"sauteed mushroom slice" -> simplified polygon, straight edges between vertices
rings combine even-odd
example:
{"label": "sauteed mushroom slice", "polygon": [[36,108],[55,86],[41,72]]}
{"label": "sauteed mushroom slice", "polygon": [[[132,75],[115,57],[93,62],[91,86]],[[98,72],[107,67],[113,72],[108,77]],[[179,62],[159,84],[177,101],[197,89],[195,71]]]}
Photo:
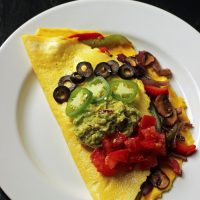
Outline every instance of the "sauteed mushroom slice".
{"label": "sauteed mushroom slice", "polygon": [[178,118],[178,116],[176,111],[173,107],[172,111],[172,115],[171,116],[164,119],[164,124],[171,127],[172,126],[177,122]]}
{"label": "sauteed mushroom slice", "polygon": [[137,63],[136,58],[132,56],[127,57],[125,58],[125,62],[126,62],[132,66],[132,67],[136,67]]}
{"label": "sauteed mushroom slice", "polygon": [[[168,95],[164,94],[160,94],[162,95],[158,95],[156,98],[154,103],[157,111],[162,117],[167,118],[171,116],[172,116],[173,112],[173,108],[168,98]],[[166,122],[169,123],[169,120]]]}
{"label": "sauteed mushroom slice", "polygon": [[172,73],[170,69],[162,69],[161,65],[160,64],[156,58],[155,60],[152,64],[151,66],[154,70],[159,76],[165,76],[169,78],[173,77],[172,76]]}
{"label": "sauteed mushroom slice", "polygon": [[142,192],[141,191],[139,192],[138,193],[134,200],[141,200],[142,196]]}
{"label": "sauteed mushroom slice", "polygon": [[170,69],[162,69],[158,71],[158,74],[161,76],[165,76],[169,78],[173,77],[172,76],[172,73]]}
{"label": "sauteed mushroom slice", "polygon": [[155,60],[154,56],[148,52],[146,51],[139,51],[139,54],[136,56],[137,62],[143,66],[148,66],[154,62]]}
{"label": "sauteed mushroom slice", "polygon": [[162,69],[161,65],[160,64],[156,58],[150,53],[146,51],[140,51],[138,55],[136,57],[138,64],[139,64],[145,67],[152,67],[156,73],[160,76],[165,76],[169,78],[173,77],[172,76],[172,73],[170,69]]}
{"label": "sauteed mushroom slice", "polygon": [[158,169],[159,170],[157,170],[151,174],[150,180],[153,186],[158,188],[162,190],[163,189],[167,188],[169,185],[170,181],[167,175],[162,171]]}
{"label": "sauteed mushroom slice", "polygon": [[149,77],[144,75],[144,76],[141,77],[141,79],[144,85],[151,85],[159,87],[160,86],[165,86],[169,85],[169,82],[167,81],[158,81],[154,80]]}
{"label": "sauteed mushroom slice", "polygon": [[152,191],[153,187],[152,183],[148,180],[150,179],[147,179],[141,186],[140,188],[142,193],[144,196],[148,194]]}

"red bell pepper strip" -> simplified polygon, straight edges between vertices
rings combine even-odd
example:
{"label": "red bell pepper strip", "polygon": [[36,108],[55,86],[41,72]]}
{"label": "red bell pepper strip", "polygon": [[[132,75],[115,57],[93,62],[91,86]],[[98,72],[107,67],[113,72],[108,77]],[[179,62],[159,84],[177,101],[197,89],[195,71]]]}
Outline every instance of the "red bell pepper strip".
{"label": "red bell pepper strip", "polygon": [[169,157],[167,161],[167,165],[178,175],[181,176],[182,174],[182,170],[177,160],[173,158]]}
{"label": "red bell pepper strip", "polygon": [[99,49],[102,53],[106,53],[109,52],[107,47],[99,47]]}
{"label": "red bell pepper strip", "polygon": [[100,47],[99,48],[100,52],[104,53],[110,56],[112,56],[112,55],[109,51],[107,47],[102,47],[104,46]]}
{"label": "red bell pepper strip", "polygon": [[155,97],[162,94],[166,94],[167,95],[169,93],[167,88],[160,88],[155,86],[149,85],[144,85],[144,87],[146,91],[147,94],[153,97]]}
{"label": "red bell pepper strip", "polygon": [[168,167],[175,173],[180,176],[182,175],[182,170],[177,160],[171,157],[161,157],[159,160],[159,165],[163,166],[167,166]]}
{"label": "red bell pepper strip", "polygon": [[102,53],[106,53],[110,54],[108,48],[106,47],[99,47],[99,49]]}
{"label": "red bell pepper strip", "polygon": [[78,38],[79,41],[85,40],[96,39],[101,39],[105,37],[102,35],[102,34],[94,32],[95,33],[80,33],[69,36],[68,38]]}
{"label": "red bell pepper strip", "polygon": [[176,146],[174,150],[175,152],[180,154],[184,156],[188,156],[191,155],[196,152],[196,146],[194,145],[188,145],[178,142],[176,142]]}

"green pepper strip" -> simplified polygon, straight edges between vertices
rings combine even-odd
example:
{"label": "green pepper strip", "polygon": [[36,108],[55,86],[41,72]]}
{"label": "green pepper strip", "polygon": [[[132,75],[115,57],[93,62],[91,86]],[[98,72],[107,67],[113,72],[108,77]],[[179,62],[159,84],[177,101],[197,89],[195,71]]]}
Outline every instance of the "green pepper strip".
{"label": "green pepper strip", "polygon": [[66,112],[66,114],[70,117],[75,117],[82,113],[89,105],[91,103],[92,99],[92,92],[85,88],[76,88],[71,94],[69,99],[67,103]]}
{"label": "green pepper strip", "polygon": [[117,34],[112,34],[114,35],[110,35],[100,39],[96,39],[82,40],[81,42],[92,47],[93,48],[100,47],[104,46],[102,47],[113,48],[119,46],[133,47],[132,43],[125,37],[121,35]]}
{"label": "green pepper strip", "polygon": [[154,106],[151,104],[150,107],[150,111],[152,115],[156,118],[156,129],[159,133],[161,130],[161,120],[158,113],[157,112]]}
{"label": "green pepper strip", "polygon": [[167,131],[166,138],[166,139],[168,146],[171,146],[174,139],[177,133],[178,129],[178,123],[176,123],[169,131],[168,133]]}
{"label": "green pepper strip", "polygon": [[121,101],[125,103],[132,103],[134,100],[138,92],[138,86],[134,81],[128,80],[112,80],[110,83],[111,90],[112,92],[112,96],[116,99]]}
{"label": "green pepper strip", "polygon": [[87,83],[84,87],[91,91],[93,93],[93,97],[92,101],[93,103],[96,102],[101,102],[107,98],[105,97],[108,97],[110,93],[111,92],[110,87],[108,83],[103,77],[98,76],[96,77],[91,81]]}

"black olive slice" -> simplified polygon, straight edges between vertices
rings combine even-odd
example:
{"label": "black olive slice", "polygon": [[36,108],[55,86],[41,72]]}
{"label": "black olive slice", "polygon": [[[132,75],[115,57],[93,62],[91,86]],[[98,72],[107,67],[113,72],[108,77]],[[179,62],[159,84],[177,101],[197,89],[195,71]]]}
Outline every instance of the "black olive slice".
{"label": "black olive slice", "polygon": [[111,60],[107,62],[110,66],[111,68],[112,74],[115,75],[118,73],[119,67],[119,63],[118,62],[114,60]]}
{"label": "black olive slice", "polygon": [[111,74],[111,68],[109,64],[105,62],[100,62],[102,63],[97,64],[96,69],[95,67],[94,74],[97,76],[103,76],[101,77],[106,78],[110,76]]}
{"label": "black olive slice", "polygon": [[53,96],[56,101],[57,102],[61,104],[65,102],[67,102],[67,100],[68,100],[70,96],[70,92],[69,88],[68,88],[65,86],[59,86],[54,90],[53,95]]}
{"label": "black olive slice", "polygon": [[158,170],[155,171],[151,174],[150,179],[151,182],[153,186],[158,188],[160,189],[164,189],[168,187],[170,182],[170,181],[167,175],[162,171],[158,169]]}
{"label": "black olive slice", "polygon": [[72,82],[76,84],[80,84],[80,83],[84,82],[85,78],[86,77],[81,76],[78,72],[75,72],[71,74],[70,78]]}
{"label": "black olive slice", "polygon": [[133,78],[134,74],[134,68],[128,64],[122,64],[124,65],[120,66],[118,73],[121,78],[125,79],[129,79]]}
{"label": "black olive slice", "polygon": [[146,71],[145,68],[139,65],[138,64],[135,68],[134,66],[134,78],[141,78],[145,76],[146,75]]}
{"label": "black olive slice", "polygon": [[76,84],[71,81],[70,76],[71,75],[68,75],[61,77],[58,83],[58,86],[64,86],[64,85],[69,88],[70,91],[72,91],[76,88]]}
{"label": "black olive slice", "polygon": [[91,77],[93,73],[93,69],[91,64],[88,62],[81,62],[77,64],[76,69],[79,74],[84,77],[87,78]]}

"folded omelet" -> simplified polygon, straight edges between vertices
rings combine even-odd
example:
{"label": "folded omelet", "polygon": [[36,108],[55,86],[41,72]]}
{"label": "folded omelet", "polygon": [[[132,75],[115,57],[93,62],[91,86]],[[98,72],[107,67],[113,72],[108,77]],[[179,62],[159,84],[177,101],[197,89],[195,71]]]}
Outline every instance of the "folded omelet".
{"label": "folded omelet", "polygon": [[[67,144],[71,152],[73,158],[86,185],[92,196],[96,200],[132,200],[136,197],[141,185],[146,179],[149,174],[149,170],[143,171],[133,171],[129,173],[112,177],[105,177],[100,174],[90,160],[90,152],[80,144],[73,131],[71,120],[65,113],[66,103],[61,104],[57,104],[52,95],[54,90],[57,86],[58,80],[63,76],[76,71],[76,65],[82,61],[88,61],[94,66],[101,62],[111,60],[110,56],[101,52],[96,48],[92,49],[91,47],[81,43],[74,39],[65,39],[69,36],[77,33],[90,32],[88,31],[79,31],[67,29],[57,29],[41,28],[33,35],[24,35],[22,38],[27,51],[34,71],[42,87],[49,104],[54,115],[59,124]],[[136,97],[135,104],[142,114],[149,114],[149,109],[148,111],[150,101],[144,90],[143,84],[138,80],[139,89],[139,97]],[[122,53],[129,57],[138,53],[131,47],[117,47],[109,50],[112,55],[114,60],[115,55]],[[170,91],[171,102],[175,106],[186,108],[183,99],[179,97],[171,90]],[[146,200],[152,200],[161,197],[162,191],[156,188],[154,188],[151,193],[142,198]],[[167,168],[162,170],[169,176],[171,183],[165,191],[169,190],[173,181],[176,176],[170,169]],[[187,130],[184,135],[189,143],[193,142],[192,138],[189,132]],[[158,80],[165,78],[157,76],[152,70],[151,74],[153,78]],[[188,120],[186,113],[183,110],[182,115],[183,118]]]}

